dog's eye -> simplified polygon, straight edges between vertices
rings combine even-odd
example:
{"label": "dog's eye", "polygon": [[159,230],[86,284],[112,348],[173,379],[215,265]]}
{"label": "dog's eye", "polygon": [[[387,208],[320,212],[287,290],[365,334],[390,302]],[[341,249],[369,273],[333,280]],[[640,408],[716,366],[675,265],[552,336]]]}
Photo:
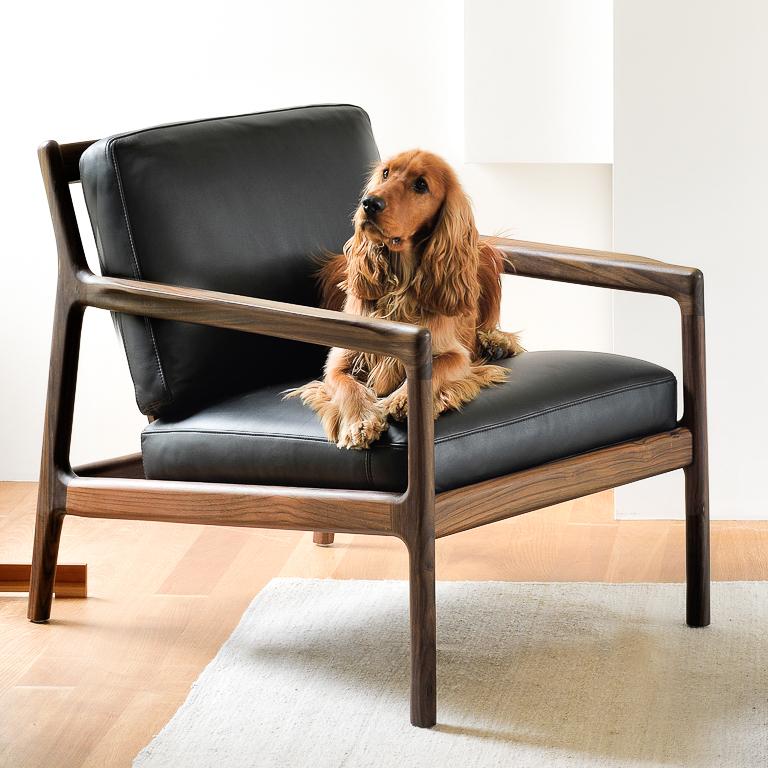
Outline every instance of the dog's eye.
{"label": "dog's eye", "polygon": [[427,183],[423,176],[419,176],[415,181],[413,185],[414,191],[419,194],[423,194],[429,191]]}
{"label": "dog's eye", "polygon": [[389,174],[389,169],[384,168],[382,172],[382,178],[386,180],[388,178]]}

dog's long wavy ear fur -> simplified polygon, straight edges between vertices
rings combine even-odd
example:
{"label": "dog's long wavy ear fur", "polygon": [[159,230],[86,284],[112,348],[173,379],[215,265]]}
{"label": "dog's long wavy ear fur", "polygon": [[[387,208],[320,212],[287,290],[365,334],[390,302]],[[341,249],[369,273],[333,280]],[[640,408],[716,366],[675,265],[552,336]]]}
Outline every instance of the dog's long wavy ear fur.
{"label": "dog's long wavy ear fur", "polygon": [[353,295],[364,300],[375,300],[380,298],[392,289],[390,268],[384,251],[380,246],[361,236],[357,229],[351,238],[345,243],[343,251],[346,258],[346,288]]}
{"label": "dog's long wavy ear fur", "polygon": [[316,274],[320,291],[321,306],[324,308],[339,311],[343,310],[346,300],[345,288],[346,284],[347,262],[346,255],[342,254],[328,254],[321,267]]}
{"label": "dog's long wavy ear fur", "polygon": [[422,307],[437,314],[452,316],[473,313],[477,307],[479,288],[478,281],[479,247],[478,235],[470,202],[456,180],[451,183],[436,224],[422,254],[416,286],[418,296]]}

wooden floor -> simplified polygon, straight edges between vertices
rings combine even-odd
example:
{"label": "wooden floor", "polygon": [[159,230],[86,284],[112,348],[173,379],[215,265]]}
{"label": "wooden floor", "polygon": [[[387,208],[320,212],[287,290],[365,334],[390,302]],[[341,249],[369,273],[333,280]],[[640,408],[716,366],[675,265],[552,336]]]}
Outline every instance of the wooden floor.
{"label": "wooden floor", "polygon": [[[133,757],[167,721],[183,701],[192,682],[224,642],[254,595],[274,576],[405,579],[407,567],[404,545],[396,539],[341,535],[333,547],[319,548],[303,533],[66,518],[59,561],[89,564],[89,599],[55,601],[49,625],[34,625],[26,621],[26,595],[0,596],[0,767],[29,768],[40,766],[129,766]],[[438,541],[437,578],[446,580],[679,581],[683,578],[684,523],[676,521],[614,521],[611,493],[603,493]],[[713,577],[722,580],[768,580],[768,522],[718,522],[713,524]],[[0,483],[0,562],[28,562],[31,553],[36,487],[28,483]]]}

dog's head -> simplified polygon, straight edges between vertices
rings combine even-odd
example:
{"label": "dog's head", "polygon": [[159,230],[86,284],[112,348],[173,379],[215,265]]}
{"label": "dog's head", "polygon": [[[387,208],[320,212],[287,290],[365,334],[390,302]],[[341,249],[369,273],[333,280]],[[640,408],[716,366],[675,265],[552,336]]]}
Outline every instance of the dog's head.
{"label": "dog's head", "polygon": [[455,174],[445,161],[433,154],[418,150],[412,150],[397,155],[381,163],[373,170],[354,218],[355,225],[368,239],[386,246],[390,251],[399,252],[412,248],[429,235],[445,202],[449,190],[457,186]]}
{"label": "dog's head", "polygon": [[478,237],[470,204],[453,170],[441,157],[421,150],[410,150],[379,163],[373,171],[354,216],[355,233],[345,247],[348,260],[348,287],[360,298],[372,300],[381,298],[394,291],[403,294],[409,290],[422,309],[438,314],[455,315],[473,311],[477,301]]}

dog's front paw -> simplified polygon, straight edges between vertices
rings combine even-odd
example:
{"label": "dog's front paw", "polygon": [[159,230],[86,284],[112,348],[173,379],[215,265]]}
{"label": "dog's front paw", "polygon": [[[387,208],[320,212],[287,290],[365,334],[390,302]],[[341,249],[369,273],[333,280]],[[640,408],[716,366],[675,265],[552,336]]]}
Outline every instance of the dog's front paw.
{"label": "dog's front paw", "polygon": [[495,361],[516,356],[525,351],[521,344],[517,334],[505,332],[498,329],[493,329],[489,331],[478,331],[477,336],[479,357],[489,361]]}
{"label": "dog's front paw", "polygon": [[397,421],[403,421],[407,418],[408,410],[407,392],[397,390],[382,400],[382,403],[385,413]]}
{"label": "dog's front paw", "polygon": [[380,406],[376,405],[357,419],[342,420],[339,430],[337,444],[339,448],[363,450],[369,448],[371,444],[375,442],[388,427],[386,414]]}

